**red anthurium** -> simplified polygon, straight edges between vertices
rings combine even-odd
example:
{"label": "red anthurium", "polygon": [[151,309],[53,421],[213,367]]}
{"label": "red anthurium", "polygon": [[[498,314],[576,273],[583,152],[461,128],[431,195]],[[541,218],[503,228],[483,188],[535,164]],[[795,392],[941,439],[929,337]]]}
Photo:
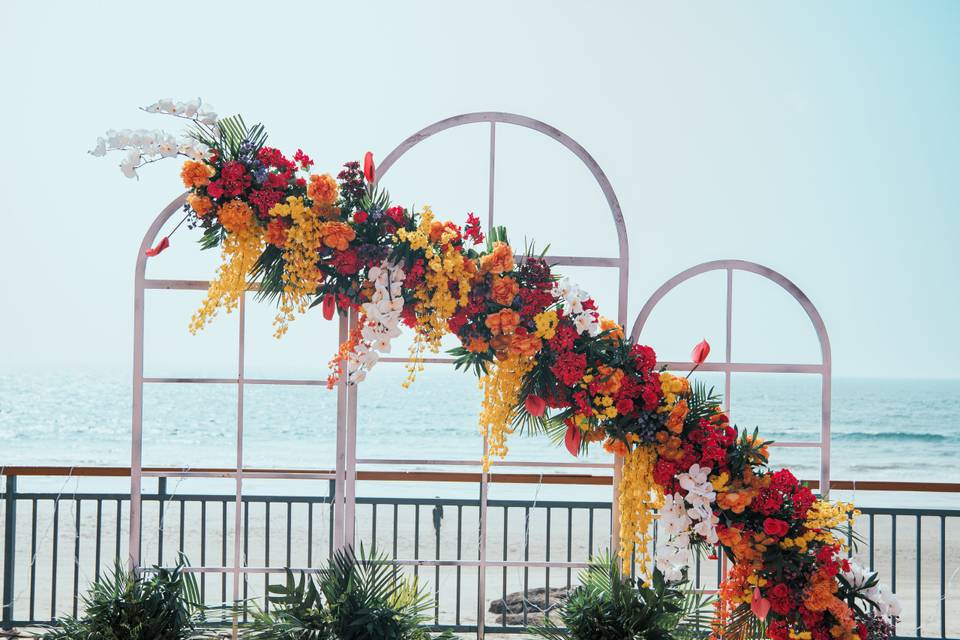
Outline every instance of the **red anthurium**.
{"label": "red anthurium", "polygon": [[150,248],[145,251],[145,255],[149,257],[154,257],[166,249],[170,246],[169,237],[164,237],[156,246]]}
{"label": "red anthurium", "polygon": [[692,362],[699,367],[707,358],[710,352],[710,344],[704,339],[695,346],[691,354]]}
{"label": "red anthurium", "polygon": [[538,417],[542,416],[545,413],[546,403],[544,399],[534,394],[529,394],[526,398],[525,403],[525,407],[528,413],[533,416]]}
{"label": "red anthurium", "polygon": [[373,184],[375,177],[375,170],[374,165],[373,156],[372,152],[367,151],[365,155],[364,160],[364,174],[366,179],[368,183]]}
{"label": "red anthurium", "polygon": [[765,620],[771,607],[771,604],[769,600],[761,596],[759,589],[755,587],[753,591],[753,598],[751,604],[751,610],[758,619]]}
{"label": "red anthurium", "polygon": [[323,317],[327,320],[332,320],[335,311],[336,305],[335,297],[331,294],[327,294],[324,298],[322,304],[322,311]]}
{"label": "red anthurium", "polygon": [[569,419],[564,422],[567,424],[567,431],[565,435],[564,442],[567,449],[574,457],[578,456],[580,448],[581,438],[581,432],[579,428],[572,420]]}

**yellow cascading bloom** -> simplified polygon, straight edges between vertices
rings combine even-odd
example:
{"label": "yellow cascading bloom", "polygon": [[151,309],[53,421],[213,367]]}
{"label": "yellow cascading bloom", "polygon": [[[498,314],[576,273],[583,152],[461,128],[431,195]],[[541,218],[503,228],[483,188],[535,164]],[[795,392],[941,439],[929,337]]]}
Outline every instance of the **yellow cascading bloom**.
{"label": "yellow cascading bloom", "polygon": [[248,285],[247,276],[264,249],[264,242],[260,227],[253,225],[242,231],[226,234],[221,249],[221,262],[216,277],[211,281],[204,302],[192,317],[189,327],[190,332],[195,334],[209,323],[215,316],[219,308],[224,308],[228,314],[236,308]]}
{"label": "yellow cascading bloom", "polygon": [[555,336],[557,327],[559,320],[555,309],[550,309],[534,316],[534,321],[536,325],[536,333],[537,337],[547,340],[551,339]]}
{"label": "yellow cascading bloom", "polygon": [[653,510],[663,507],[664,497],[662,491],[654,480],[653,471],[657,456],[652,447],[637,446],[625,456],[619,488],[618,506],[620,510],[619,552],[624,572],[629,571],[632,556],[634,556],[640,573],[646,580],[650,580]]}
{"label": "yellow cascading bloom", "polygon": [[[417,373],[423,370],[423,359],[426,352],[439,353],[442,339],[449,331],[447,322],[459,308],[468,305],[471,286],[471,273],[466,266],[467,258],[451,245],[438,249],[430,244],[430,230],[435,216],[427,205],[422,211],[420,223],[415,231],[398,230],[396,237],[409,243],[411,247],[424,249],[427,264],[423,283],[414,291],[416,324],[413,341],[410,348],[410,361],[407,365],[408,376],[402,386],[407,387],[414,381]],[[458,297],[452,296],[449,285],[450,280],[458,283]]]}
{"label": "yellow cascading bloom", "polygon": [[500,361],[480,378],[480,387],[483,393],[479,422],[479,428],[487,443],[487,450],[483,458],[483,470],[488,471],[491,457],[504,458],[509,450],[506,444],[507,437],[513,430],[511,425],[515,410],[519,401],[519,394],[523,377],[533,368],[536,360],[520,355],[514,355]]}
{"label": "yellow cascading bloom", "polygon": [[317,265],[317,256],[323,241],[322,229],[323,221],[320,216],[313,208],[306,206],[302,197],[291,196],[271,208],[269,215],[274,218],[287,217],[292,219],[292,225],[287,231],[283,253],[284,269],[281,277],[284,284],[280,297],[278,313],[273,323],[275,328],[274,336],[279,339],[288,331],[289,323],[294,320],[296,313],[303,314],[308,309],[311,297],[320,285],[322,275]]}

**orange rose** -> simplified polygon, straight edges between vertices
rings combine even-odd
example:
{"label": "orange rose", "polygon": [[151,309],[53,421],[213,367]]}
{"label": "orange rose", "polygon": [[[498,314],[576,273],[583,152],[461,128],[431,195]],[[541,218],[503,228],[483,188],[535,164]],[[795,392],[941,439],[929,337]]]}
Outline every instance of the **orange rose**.
{"label": "orange rose", "polygon": [[512,335],[515,331],[519,323],[520,317],[516,312],[511,309],[503,309],[498,312],[489,314],[484,322],[494,335]]}
{"label": "orange rose", "polygon": [[510,355],[518,355],[529,358],[533,357],[540,351],[541,345],[541,339],[533,333],[526,333],[522,334],[518,333],[514,336],[509,348]]}
{"label": "orange rose", "polygon": [[445,227],[444,223],[435,220],[431,224],[429,235],[431,242],[437,243],[441,240]]}
{"label": "orange rose", "polygon": [[221,224],[228,232],[237,233],[250,229],[253,224],[253,211],[247,204],[240,200],[231,200],[221,207],[219,213],[219,220]]}
{"label": "orange rose", "polygon": [[286,228],[280,219],[275,218],[270,221],[266,229],[265,238],[267,242],[281,248],[285,247],[287,236],[287,232]]}
{"label": "orange rose", "polygon": [[323,243],[328,247],[343,251],[349,247],[349,243],[356,237],[355,231],[346,223],[332,221],[323,223],[320,228],[320,232],[323,237]]}
{"label": "orange rose", "polygon": [[519,292],[519,285],[514,279],[508,276],[499,276],[495,275],[492,280],[490,294],[493,301],[504,306],[510,306]]}
{"label": "orange rose", "polygon": [[682,432],[685,419],[689,410],[686,400],[680,400],[672,409],[666,423],[667,428],[673,433],[678,434]]}
{"label": "orange rose", "polygon": [[214,205],[211,199],[207,197],[194,194],[190,194],[187,199],[188,203],[197,216],[202,217],[206,216],[214,209]]}
{"label": "orange rose", "polygon": [[486,273],[500,274],[506,272],[512,271],[514,267],[514,262],[512,250],[506,243],[500,242],[495,242],[492,253],[486,255],[481,258],[481,269]]}
{"label": "orange rose", "polygon": [[316,204],[323,205],[331,205],[336,202],[339,196],[338,186],[333,177],[327,174],[321,175],[311,175],[309,181],[307,188],[307,194]]}
{"label": "orange rose", "polygon": [[183,164],[180,174],[185,187],[190,188],[194,188],[204,186],[208,184],[215,171],[213,167],[206,163],[188,160]]}

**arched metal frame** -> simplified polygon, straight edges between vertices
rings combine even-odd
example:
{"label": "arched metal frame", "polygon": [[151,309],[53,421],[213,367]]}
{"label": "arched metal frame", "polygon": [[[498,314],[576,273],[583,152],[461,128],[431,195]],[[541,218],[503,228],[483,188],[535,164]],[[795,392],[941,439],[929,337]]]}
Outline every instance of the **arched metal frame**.
{"label": "arched metal frame", "polygon": [[[479,465],[479,461],[356,459],[356,426],[358,386],[341,382],[337,389],[337,420],[336,469],[334,474],[313,474],[250,470],[244,467],[243,443],[244,427],[243,403],[245,386],[252,384],[323,386],[326,380],[284,379],[252,379],[245,376],[245,352],[246,294],[239,302],[238,373],[236,378],[184,377],[144,377],[144,343],[145,291],[150,290],[206,290],[210,282],[201,280],[150,279],[146,277],[146,250],[153,245],[165,223],[183,207],[187,194],[182,194],[162,210],[144,235],[137,258],[135,272],[133,390],[131,456],[131,497],[129,537],[129,564],[136,570],[140,568],[141,508],[142,480],[148,477],[207,477],[230,478],[235,480],[234,555],[231,567],[193,567],[194,572],[215,571],[233,574],[233,599],[240,599],[240,575],[247,573],[267,573],[277,569],[243,566],[241,554],[241,519],[244,478],[271,479],[290,478],[335,480],[336,492],[335,500],[334,543],[337,547],[352,543],[355,531],[355,489],[358,464],[425,465]],[[235,384],[237,388],[236,469],[226,473],[186,469],[175,474],[144,469],[142,462],[143,389],[145,384]],[[626,327],[629,263],[628,240],[620,204],[608,179],[593,157],[579,144],[561,131],[538,120],[514,114],[498,112],[480,112],[451,117],[429,126],[410,136],[389,154],[376,170],[378,181],[410,149],[424,140],[445,130],[468,124],[490,123],[489,151],[488,229],[494,225],[496,134],[497,124],[509,124],[537,131],[559,142],[583,162],[596,180],[610,209],[618,235],[619,256],[612,257],[546,256],[552,265],[616,268],[619,278],[617,322]],[[480,486],[481,512],[479,558],[475,561],[400,560],[406,564],[439,564],[478,567],[478,638],[484,636],[485,570],[489,567],[528,566],[581,567],[581,563],[521,561],[492,561],[486,559],[486,507],[490,474],[482,473]],[[507,461],[498,464],[509,467],[614,468],[612,547],[618,542],[617,488],[621,465],[572,462],[557,463]],[[339,319],[339,341],[343,342],[357,322],[356,312]],[[450,358],[427,358],[427,363],[451,363]],[[383,357],[383,362],[406,362],[407,358]]]}
{"label": "arched metal frame", "polygon": [[[797,285],[781,274],[760,264],[739,260],[718,260],[697,265],[673,276],[652,294],[638,314],[631,333],[631,340],[637,341],[650,315],[659,302],[671,291],[681,284],[697,276],[714,271],[726,271],[726,309],[724,362],[707,361],[697,368],[701,371],[722,372],[724,376],[724,396],[725,408],[729,413],[731,406],[731,373],[791,373],[821,375],[821,433],[819,442],[775,442],[773,446],[820,449],[820,479],[819,490],[824,497],[829,496],[830,482],[830,447],[832,355],[829,339],[825,324],[820,314],[808,297]],[[777,284],[793,297],[801,306],[815,329],[821,352],[821,362],[817,364],[753,363],[735,362],[732,358],[733,286],[733,271],[742,271],[757,274]],[[689,362],[659,362],[673,370],[690,370],[694,364]]]}
{"label": "arched metal frame", "polygon": [[[587,150],[565,133],[541,121],[515,114],[500,112],[479,112],[456,116],[439,121],[410,136],[394,149],[376,169],[377,183],[401,157],[416,145],[437,134],[455,127],[489,122],[488,208],[487,229],[494,227],[496,148],[497,124],[505,124],[523,127],[543,134],[559,142],[583,162],[599,186],[611,213],[618,237],[618,257],[602,257],[550,255],[544,257],[550,264],[557,266],[600,267],[616,269],[619,275],[617,322],[626,327],[629,266],[628,238],[620,204],[611,184],[600,166]],[[447,466],[454,465],[479,466],[481,461],[386,459],[356,459],[357,385],[347,388],[347,439],[342,493],[338,491],[338,499],[343,498],[344,526],[343,541],[353,540],[355,488],[357,465],[390,465]],[[587,565],[575,562],[487,560],[487,504],[490,473],[481,473],[480,490],[480,538],[477,560],[441,561],[400,559],[399,564],[435,565],[477,567],[479,578],[478,590],[477,631],[479,639],[484,637],[486,569],[492,567],[542,567],[579,568]],[[621,462],[606,464],[571,462],[553,463],[508,460],[493,462],[495,466],[517,468],[529,467],[578,468],[614,468],[614,477],[612,501],[611,546],[615,548],[619,539],[618,527],[619,523],[617,491]],[[402,357],[381,357],[380,362],[406,363],[410,359]],[[424,359],[428,363],[453,363],[453,358],[436,357]],[[353,313],[350,318],[350,328],[357,320]],[[338,484],[341,471],[338,466]],[[483,454],[487,450],[483,442]]]}

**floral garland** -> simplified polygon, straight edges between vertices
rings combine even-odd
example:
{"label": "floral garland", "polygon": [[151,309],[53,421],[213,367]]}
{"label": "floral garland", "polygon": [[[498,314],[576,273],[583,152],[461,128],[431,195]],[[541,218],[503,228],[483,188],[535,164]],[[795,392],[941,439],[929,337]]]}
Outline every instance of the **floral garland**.
{"label": "floral garland", "polygon": [[[296,316],[317,305],[328,320],[338,311],[357,310],[360,322],[332,360],[328,384],[361,382],[405,325],[415,331],[407,383],[413,382],[426,352],[438,353],[443,335],[455,334],[461,345],[451,351],[456,367],[475,370],[484,393],[480,424],[491,457],[505,456],[507,436],[516,430],[547,433],[577,456],[595,442],[625,460],[619,502],[621,517],[620,553],[626,565],[634,555],[646,575],[652,563],[669,580],[684,579],[694,552],[723,553],[734,564],[720,588],[714,637],[767,637],[773,640],[864,640],[889,638],[900,606],[874,575],[847,559],[841,532],[858,513],[851,505],[819,500],[788,471],[768,468],[768,443],[731,425],[717,398],[701,384],[659,369],[653,349],[628,342],[620,325],[600,315],[593,299],[573,283],[554,274],[550,265],[530,247],[518,260],[502,227],[482,232],[477,217],[470,213],[464,226],[436,219],[428,206],[417,212],[390,203],[388,194],[375,188],[373,156],[346,164],[338,176],[308,174],[313,162],[299,149],[292,160],[267,145],[263,126],[247,127],[239,116],[220,119],[200,102],[161,101],[144,109],[187,119],[191,124],[187,139],[178,143],[168,133],[139,131],[108,132],[91,153],[127,152],[120,171],[133,178],[141,166],[166,157],[185,156],[181,177],[189,191],[184,219],[202,230],[201,247],[221,247],[223,263],[190,327],[198,331],[222,308],[229,312],[254,280],[260,296],[277,302],[276,335],[281,336]],[[649,533],[657,509],[664,538],[651,562]],[[710,346],[702,341],[691,357],[698,366],[707,357]],[[154,256],[170,244],[166,237],[148,253]]]}

